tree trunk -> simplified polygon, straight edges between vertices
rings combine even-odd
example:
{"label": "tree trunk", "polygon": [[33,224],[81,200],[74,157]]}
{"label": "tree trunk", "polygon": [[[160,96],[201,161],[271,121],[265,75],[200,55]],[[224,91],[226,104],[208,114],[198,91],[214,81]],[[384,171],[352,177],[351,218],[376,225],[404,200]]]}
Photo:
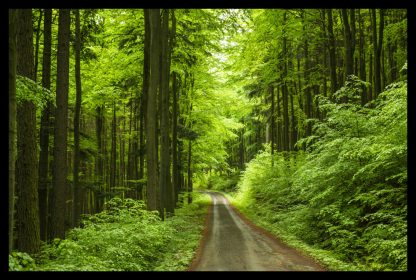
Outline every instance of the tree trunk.
{"label": "tree trunk", "polygon": [[178,152],[177,154],[178,148],[177,133],[178,111],[178,89],[176,72],[172,72],[172,89],[173,101],[172,124],[172,177],[174,194],[175,204],[178,200],[179,184],[179,179],[178,156]]}
{"label": "tree trunk", "polygon": [[188,200],[188,204],[192,203],[192,190],[193,192],[192,175],[191,161],[192,153],[192,140],[189,140],[188,143],[188,157],[187,176],[187,188]]}
{"label": "tree trunk", "polygon": [[38,65],[39,47],[39,43],[41,35],[41,25],[42,21],[43,13],[42,9],[39,9],[39,17],[37,25],[35,41],[35,57],[34,62],[35,60],[34,69],[34,81],[37,81],[37,73]]}
{"label": "tree trunk", "polygon": [[17,147],[16,138],[17,134],[16,119],[17,115],[16,90],[16,72],[17,52],[16,48],[17,20],[17,15],[18,11],[16,10],[9,9],[9,62],[8,66],[9,70],[9,134],[8,142],[9,148],[9,163],[8,161],[9,173],[8,189],[9,195],[9,206],[8,210],[9,212],[8,231],[9,237],[8,241],[9,241],[8,253],[11,254],[14,247],[14,223],[15,201],[15,187],[16,179],[15,181]]}
{"label": "tree trunk", "polygon": [[130,180],[134,180],[134,158],[135,160],[134,153],[133,142],[137,142],[136,139],[136,135],[132,135],[132,130],[133,122],[135,122],[136,117],[133,117],[133,112],[136,111],[135,106],[132,105],[135,103],[132,97],[132,92],[130,92],[130,96],[129,101],[130,104],[129,109],[129,128],[128,132],[130,136],[134,137],[129,137],[128,141],[127,162],[126,175],[128,191],[131,195],[131,198],[136,198],[137,200],[137,190],[136,188],[136,193],[133,189],[134,184],[132,184]]}
{"label": "tree trunk", "polygon": [[111,128],[111,144],[110,165],[110,179],[109,186],[110,192],[113,192],[114,188],[116,185],[116,157],[117,157],[116,153],[117,149],[116,144],[116,129],[117,125],[116,110],[116,105],[114,100],[113,103],[113,116]]}
{"label": "tree trunk", "polygon": [[295,145],[297,141],[296,121],[295,119],[294,108],[294,95],[292,94],[290,94],[290,98],[291,114],[291,137],[290,150],[295,150]]}
{"label": "tree trunk", "polygon": [[[40,244],[39,213],[37,185],[38,175],[37,149],[36,132],[36,108],[34,103],[29,100],[25,100],[17,105],[17,114],[18,118],[17,127],[17,146],[16,179],[17,202],[17,228],[18,232],[17,237],[17,249],[24,252],[31,253],[39,252]],[[17,74],[34,80],[34,67],[32,13],[32,9],[22,9],[17,12],[18,23],[17,28]]]}
{"label": "tree trunk", "polygon": [[242,128],[241,130],[240,128],[239,143],[239,169],[242,170],[244,169],[244,128]]}
{"label": "tree trunk", "polygon": [[[306,101],[305,108],[306,117],[308,120],[313,117],[312,116],[312,100],[310,82],[309,73],[310,65],[308,47],[308,43],[307,39],[305,39],[304,44],[304,54],[305,58],[304,75],[306,85],[305,88]],[[306,128],[306,136],[310,136],[312,133],[312,126],[310,121],[307,121]]]}
{"label": "tree trunk", "polygon": [[161,56],[161,75],[162,73],[160,91],[162,102],[160,107],[161,121],[160,127],[161,139],[161,150],[160,154],[161,158],[160,169],[160,175],[159,182],[163,208],[166,208],[166,215],[173,214],[174,209],[173,202],[173,194],[170,182],[170,174],[169,131],[169,80],[168,53],[169,51],[168,40],[169,10],[165,9],[162,12],[162,28],[161,39],[162,43],[161,45],[162,49]]}
{"label": "tree trunk", "polygon": [[58,39],[57,70],[56,101],[55,125],[54,138],[53,192],[53,210],[51,214],[51,232],[53,238],[57,237],[63,239],[65,236],[65,226],[66,192],[67,184],[66,180],[67,174],[67,142],[68,100],[69,78],[69,51],[70,29],[70,9],[61,9],[59,12]]}
{"label": "tree trunk", "polygon": [[[144,159],[146,151],[146,146],[144,132],[146,124],[147,112],[148,92],[149,88],[150,76],[150,38],[151,40],[150,31],[150,22],[149,17],[150,13],[149,9],[144,9],[144,23],[145,27],[144,42],[144,52],[143,75],[143,83],[142,96],[140,102],[140,141],[139,166],[139,177],[141,180],[144,176]],[[142,198],[141,195],[142,184],[139,189],[140,189],[140,199]]]}
{"label": "tree trunk", "polygon": [[327,9],[328,24],[329,54],[330,69],[331,85],[331,91],[330,98],[338,89],[337,81],[336,64],[336,58],[335,39],[333,31],[332,9]]}
{"label": "tree trunk", "polygon": [[96,123],[95,121],[96,127],[97,152],[98,152],[96,160],[96,170],[97,180],[99,187],[97,191],[96,198],[96,212],[102,211],[103,198],[102,194],[104,190],[103,189],[103,185],[105,184],[104,175],[104,164],[103,159],[104,155],[103,150],[103,143],[102,139],[103,131],[103,120],[104,116],[103,115],[104,107],[105,106],[101,105],[96,107]]}
{"label": "tree trunk", "polygon": [[[285,151],[289,151],[289,121],[288,106],[289,108],[288,101],[288,88],[285,80],[288,74],[288,66],[287,59],[288,61],[287,46],[287,36],[286,31],[284,28],[283,35],[283,51],[282,49],[283,55],[283,73],[282,80],[283,84],[282,88],[283,110],[283,145],[283,150]],[[286,11],[283,16],[283,24],[285,27],[286,23]]]}
{"label": "tree trunk", "polygon": [[352,34],[349,23],[347,9],[341,9],[343,21],[344,29],[344,43],[345,57],[344,55],[345,63],[345,71],[344,69],[345,78],[344,78],[346,81],[346,77],[354,73],[353,68],[353,43]]}
{"label": "tree trunk", "polygon": [[[125,143],[124,139],[123,134],[125,130],[126,124],[125,125],[126,115],[125,104],[123,104],[123,113],[121,117],[119,119],[119,124],[117,127],[116,132],[116,136],[118,133],[119,145],[119,164],[118,168],[116,165],[116,170],[118,170],[116,180],[116,186],[124,188],[125,186]],[[122,191],[124,197],[124,195],[125,191]],[[130,197],[128,193],[127,195],[129,197]]]}
{"label": "tree trunk", "polygon": [[78,227],[79,226],[81,210],[81,203],[79,179],[80,153],[80,122],[81,100],[82,96],[81,85],[80,53],[81,51],[80,24],[80,13],[79,9],[75,9],[75,26],[75,69],[76,91],[75,111],[74,118],[74,153],[73,176],[73,189],[74,193],[73,198],[73,227]]}
{"label": "tree trunk", "polygon": [[[377,38],[376,12],[376,9],[371,9],[372,19],[373,41],[374,68],[374,84],[373,99],[376,99],[378,95],[381,91],[381,55],[383,35],[384,23],[384,10],[382,9],[379,10],[380,15],[379,24],[380,24],[379,29],[379,34]],[[378,38],[378,43],[377,41]]]}
{"label": "tree trunk", "polygon": [[373,66],[373,57],[372,53],[370,53],[369,64],[369,80],[371,83],[368,90],[368,101],[370,101],[374,99],[373,96],[374,81]]}
{"label": "tree trunk", "polygon": [[147,141],[146,149],[147,157],[147,208],[150,210],[159,210],[157,195],[158,195],[158,178],[157,174],[158,156],[156,149],[156,124],[157,126],[156,112],[157,104],[156,104],[159,76],[159,44],[160,22],[160,9],[151,9],[149,14],[150,30],[150,54],[149,58],[150,66],[150,70],[149,85],[147,99],[146,135]]}
{"label": "tree trunk", "polygon": [[[353,62],[354,62],[354,58],[356,42],[356,24],[355,9],[350,9],[350,24],[351,42],[351,54]],[[358,75],[358,73],[355,69],[355,72],[352,72],[356,75]]]}
{"label": "tree trunk", "polygon": [[[359,10],[358,9],[358,14],[359,34],[359,77],[362,81],[366,81],[366,72],[365,53],[365,49],[364,28],[364,24],[363,19],[361,15],[361,11]],[[363,105],[367,103],[367,93],[366,86],[363,86],[361,97],[361,104]]]}
{"label": "tree trunk", "polygon": [[[40,228],[40,236],[41,240],[45,241],[47,240],[48,220],[48,187],[49,185],[48,180],[49,148],[49,136],[51,132],[51,124],[52,102],[48,101],[44,109],[41,114],[40,134],[39,174],[38,190],[39,202]],[[44,26],[44,41],[42,69],[42,86],[45,88],[50,89],[51,61],[51,48],[52,16],[52,9],[45,9]]]}
{"label": "tree trunk", "polygon": [[280,100],[279,87],[277,87],[276,95],[277,95],[277,117],[277,150],[278,152],[282,151],[282,130],[281,117]]}

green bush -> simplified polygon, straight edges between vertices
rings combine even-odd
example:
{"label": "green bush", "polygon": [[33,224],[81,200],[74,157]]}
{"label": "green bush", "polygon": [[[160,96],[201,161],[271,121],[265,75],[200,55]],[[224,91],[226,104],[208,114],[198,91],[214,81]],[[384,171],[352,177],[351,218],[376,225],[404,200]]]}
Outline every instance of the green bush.
{"label": "green bush", "polygon": [[176,215],[161,222],[157,211],[147,211],[143,202],[131,199],[123,199],[116,197],[107,202],[103,212],[93,215],[83,216],[82,227],[73,229],[68,232],[65,240],[56,239],[52,242],[43,246],[40,254],[36,258],[37,266],[32,261],[30,266],[19,267],[16,265],[24,263],[16,258],[9,260],[10,269],[17,270],[70,271],[138,271],[161,270],[184,270],[191,260],[196,249],[200,238],[208,203],[206,195],[194,194],[194,203],[176,210]]}
{"label": "green bush", "polygon": [[277,153],[272,161],[269,149],[259,154],[248,165],[239,184],[239,192],[235,197],[236,205],[256,220],[283,238],[308,250],[313,254],[322,249],[326,250],[341,263],[322,257],[331,269],[392,270],[407,270],[407,127],[407,82],[399,82],[391,85],[369,106],[362,106],[356,103],[342,103],[344,99],[357,100],[354,96],[359,95],[360,82],[353,78],[337,93],[335,103],[321,97],[319,107],[325,111],[326,117],[323,121],[315,123],[313,135],[298,142],[298,146],[307,145],[307,152]]}
{"label": "green bush", "polygon": [[207,184],[207,188],[215,190],[228,192],[232,191],[236,191],[238,182],[240,178],[240,171],[238,170],[236,171],[235,171],[230,174],[215,174],[217,173],[212,174],[208,177]]}
{"label": "green bush", "polygon": [[26,253],[22,252],[20,252],[14,251],[16,252],[12,252],[9,256],[9,270],[12,271],[16,271],[31,270],[35,269],[36,265],[34,260],[33,260],[31,256]]}

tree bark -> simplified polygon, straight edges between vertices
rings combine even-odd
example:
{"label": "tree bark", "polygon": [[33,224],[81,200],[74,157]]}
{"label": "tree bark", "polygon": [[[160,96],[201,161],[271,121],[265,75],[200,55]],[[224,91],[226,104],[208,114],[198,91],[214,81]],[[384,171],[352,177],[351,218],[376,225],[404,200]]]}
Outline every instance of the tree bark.
{"label": "tree bark", "polygon": [[[52,122],[50,117],[52,112],[53,103],[49,100],[41,114],[40,139],[39,170],[38,194],[39,198],[40,231],[40,236],[41,240],[46,241],[48,238],[47,234],[48,228],[48,190],[49,182],[48,184],[49,144],[49,136],[51,133],[51,128]],[[45,88],[50,89],[51,61],[51,48],[52,16],[52,9],[45,9],[44,24],[44,46],[43,51],[42,74],[42,86]]]}
{"label": "tree bark", "polygon": [[[304,51],[305,63],[304,70],[305,88],[306,102],[305,107],[305,111],[307,119],[313,118],[312,117],[312,101],[310,81],[309,74],[310,69],[309,46],[308,41],[305,37],[304,44]],[[310,136],[312,133],[312,126],[309,120],[306,125],[306,136]],[[330,14],[331,18],[332,18],[332,13]]]}
{"label": "tree bark", "polygon": [[295,145],[297,141],[296,121],[295,119],[294,108],[294,94],[290,94],[290,98],[291,114],[291,135],[290,150],[295,150]]}
{"label": "tree bark", "polygon": [[[356,22],[355,9],[350,9],[350,24],[351,42],[351,54],[353,62],[354,64],[354,59],[356,43]],[[355,70],[353,73],[358,76],[358,72],[356,70],[356,68],[354,68]]]}
{"label": "tree bark", "polygon": [[34,81],[37,81],[37,73],[38,65],[39,47],[39,43],[41,35],[41,25],[42,21],[43,13],[42,9],[39,9],[39,17],[36,31],[35,44],[35,54],[34,77]]}
{"label": "tree bark", "polygon": [[[288,65],[287,42],[287,37],[286,30],[284,27],[283,34],[283,51],[282,49],[283,55],[283,73],[282,80],[283,84],[282,88],[283,110],[283,150],[285,151],[289,151],[289,119],[288,106],[289,108],[288,99],[288,88],[285,80],[288,74]],[[284,12],[283,19],[283,24],[285,27],[286,23],[286,16],[287,16],[286,12]]]}
{"label": "tree bark", "polygon": [[16,90],[16,72],[17,52],[16,48],[17,20],[17,10],[9,9],[9,48],[8,52],[9,56],[9,61],[8,65],[9,71],[9,134],[8,142],[9,148],[9,160],[8,164],[9,172],[8,190],[9,194],[8,201],[9,199],[9,209],[8,207],[9,215],[8,232],[9,236],[8,253],[11,254],[14,247],[14,223],[15,201],[15,172],[17,149],[17,144],[16,140],[17,132],[16,119],[17,115]]}
{"label": "tree bark", "polygon": [[82,95],[81,80],[80,57],[81,48],[80,27],[80,12],[78,8],[75,11],[75,54],[75,69],[76,91],[75,111],[74,118],[74,148],[73,181],[73,227],[78,227],[79,226],[81,210],[81,194],[80,190],[79,177],[80,155],[80,123],[81,101]]}
{"label": "tree bark", "polygon": [[52,237],[57,237],[63,239],[65,235],[66,192],[67,186],[66,178],[67,176],[67,138],[68,104],[69,76],[69,51],[70,29],[70,9],[61,9],[59,12],[58,39],[57,72],[56,97],[55,129],[54,134],[54,154],[53,177],[53,210],[51,214],[51,229]]}
{"label": "tree bark", "polygon": [[192,193],[193,189],[192,174],[192,170],[191,166],[192,160],[192,140],[189,140],[188,143],[188,157],[187,176],[187,184],[188,204],[192,203]]}
{"label": "tree bark", "polygon": [[348,14],[347,9],[341,9],[343,21],[344,29],[344,48],[345,70],[344,69],[345,78],[344,78],[346,81],[347,76],[353,74],[353,48],[352,43],[353,45],[352,34],[348,18]]}
{"label": "tree bark", "polygon": [[[17,250],[30,253],[35,253],[39,251],[40,247],[40,239],[38,197],[38,192],[37,188],[38,178],[37,146],[36,135],[36,108],[34,103],[30,100],[24,100],[17,105],[17,116],[19,116],[17,124],[17,160],[16,164],[17,201],[17,227],[18,231],[17,238]],[[32,13],[32,9],[20,9],[17,13],[17,67],[17,74],[28,78],[34,80],[34,67]]]}
{"label": "tree bark", "polygon": [[160,168],[160,176],[159,180],[161,196],[163,205],[162,209],[165,208],[167,216],[174,213],[173,198],[173,194],[170,182],[170,174],[169,131],[169,78],[168,55],[169,49],[168,42],[169,10],[165,9],[162,12],[162,26],[161,39],[162,43],[161,45],[162,49],[161,56],[161,84],[160,91],[162,103],[160,107],[161,121],[160,127],[161,135],[161,150],[160,154],[161,158]]}
{"label": "tree bark", "polygon": [[178,155],[178,148],[177,133],[178,111],[178,89],[176,72],[172,72],[172,89],[173,101],[172,124],[172,177],[174,194],[175,204],[178,200],[179,184],[179,178]]}
{"label": "tree bark", "polygon": [[147,156],[147,208],[150,210],[159,210],[158,199],[157,197],[158,193],[158,178],[157,173],[158,157],[156,149],[156,112],[157,104],[156,104],[159,76],[159,43],[160,21],[160,9],[151,9],[149,13],[150,31],[150,52],[149,56],[150,68],[149,86],[147,98],[146,136],[147,140],[146,150]]}
{"label": "tree bark", "polygon": [[[362,81],[366,81],[366,72],[365,53],[365,49],[364,28],[364,24],[360,9],[359,11],[358,9],[358,14],[359,34],[359,77]],[[367,103],[367,93],[366,86],[363,86],[361,97],[361,104],[363,105]]]}
{"label": "tree bark", "polygon": [[282,151],[282,132],[281,115],[280,98],[279,87],[277,87],[277,93],[276,91],[277,99],[277,121],[277,143],[277,150],[278,152]]}
{"label": "tree bark", "polygon": [[336,58],[335,39],[333,31],[333,26],[332,9],[327,9],[328,24],[329,54],[330,69],[331,85],[331,91],[330,98],[338,89],[337,79],[336,66]]}
{"label": "tree bark", "polygon": [[102,139],[104,118],[103,114],[104,106],[101,105],[96,107],[96,113],[95,126],[96,130],[97,150],[98,154],[96,160],[96,174],[99,187],[96,197],[96,212],[101,211],[103,202],[102,196],[103,188],[104,183],[105,185],[104,174],[104,165],[103,158],[104,156]]}
{"label": "tree bark", "polygon": [[111,193],[116,185],[116,156],[117,158],[116,151],[117,150],[116,143],[116,129],[117,125],[116,110],[116,105],[114,100],[113,103],[113,116],[111,128],[111,144],[110,165],[110,177],[109,188]]}
{"label": "tree bark", "polygon": [[[371,9],[372,18],[373,40],[374,65],[374,86],[373,97],[375,100],[381,91],[381,54],[383,37],[384,23],[384,10],[379,8],[379,16],[380,14],[379,23],[379,34],[377,38],[376,9]],[[378,38],[378,43],[377,41]]]}
{"label": "tree bark", "polygon": [[[144,176],[144,161],[146,150],[145,136],[144,132],[146,123],[147,101],[148,92],[149,88],[150,76],[150,25],[149,15],[150,15],[149,9],[144,9],[144,23],[145,27],[144,42],[144,52],[143,75],[143,85],[142,94],[140,102],[140,141],[139,166],[139,177],[141,180]],[[141,193],[142,186],[140,186],[140,195]]]}

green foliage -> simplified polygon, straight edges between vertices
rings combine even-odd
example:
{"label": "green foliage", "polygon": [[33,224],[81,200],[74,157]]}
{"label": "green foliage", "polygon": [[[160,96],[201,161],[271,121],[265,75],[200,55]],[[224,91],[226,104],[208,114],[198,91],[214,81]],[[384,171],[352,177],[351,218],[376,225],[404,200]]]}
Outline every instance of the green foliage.
{"label": "green foliage", "polygon": [[[351,103],[334,103],[324,98],[320,101],[320,106],[326,113],[326,119],[314,125],[314,134],[304,141],[308,144],[308,153],[297,152],[290,155],[279,153],[275,156],[273,167],[270,153],[267,149],[249,163],[239,184],[239,191],[235,198],[236,205],[256,221],[281,237],[290,244],[305,250],[326,264],[332,270],[407,270],[407,127],[407,82],[398,82],[387,87],[370,108]],[[350,98],[354,96],[354,89],[358,90],[361,82],[353,80],[340,90]]]}
{"label": "green foliage", "polygon": [[28,253],[14,251],[10,256],[9,254],[9,271],[15,271],[32,270],[36,267],[35,262],[30,255],[26,254]]}
{"label": "green foliage", "polygon": [[23,76],[17,75],[16,84],[16,99],[18,104],[24,101],[30,101],[35,104],[36,108],[41,109],[45,107],[48,101],[54,100],[54,96],[51,91],[43,87],[38,83],[28,78]]}
{"label": "green foliage", "polygon": [[207,185],[205,186],[209,189],[228,192],[237,190],[237,184],[240,178],[240,172],[241,171],[237,170],[229,174],[211,174],[208,178]]}
{"label": "green foliage", "polygon": [[70,271],[138,271],[161,270],[184,270],[189,264],[198,245],[209,200],[206,195],[194,194],[194,203],[176,210],[176,216],[168,218],[164,222],[160,220],[157,211],[146,211],[144,202],[131,199],[123,199],[116,197],[107,202],[103,212],[93,215],[84,215],[81,228],[75,228],[69,231],[65,240],[56,239],[51,243],[43,246],[41,253],[36,259],[37,263],[36,267],[29,256],[20,252],[8,261],[12,270]]}

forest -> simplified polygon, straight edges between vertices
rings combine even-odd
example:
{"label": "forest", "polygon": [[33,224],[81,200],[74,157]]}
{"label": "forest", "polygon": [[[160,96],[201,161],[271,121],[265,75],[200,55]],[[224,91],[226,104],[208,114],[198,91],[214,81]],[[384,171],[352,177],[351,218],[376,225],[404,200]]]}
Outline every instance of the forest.
{"label": "forest", "polygon": [[344,9],[8,9],[9,80],[8,271],[189,271],[206,230],[214,199],[209,193],[221,193],[239,213],[283,242],[316,261],[328,271],[404,271],[408,269],[407,196],[407,9]]}

